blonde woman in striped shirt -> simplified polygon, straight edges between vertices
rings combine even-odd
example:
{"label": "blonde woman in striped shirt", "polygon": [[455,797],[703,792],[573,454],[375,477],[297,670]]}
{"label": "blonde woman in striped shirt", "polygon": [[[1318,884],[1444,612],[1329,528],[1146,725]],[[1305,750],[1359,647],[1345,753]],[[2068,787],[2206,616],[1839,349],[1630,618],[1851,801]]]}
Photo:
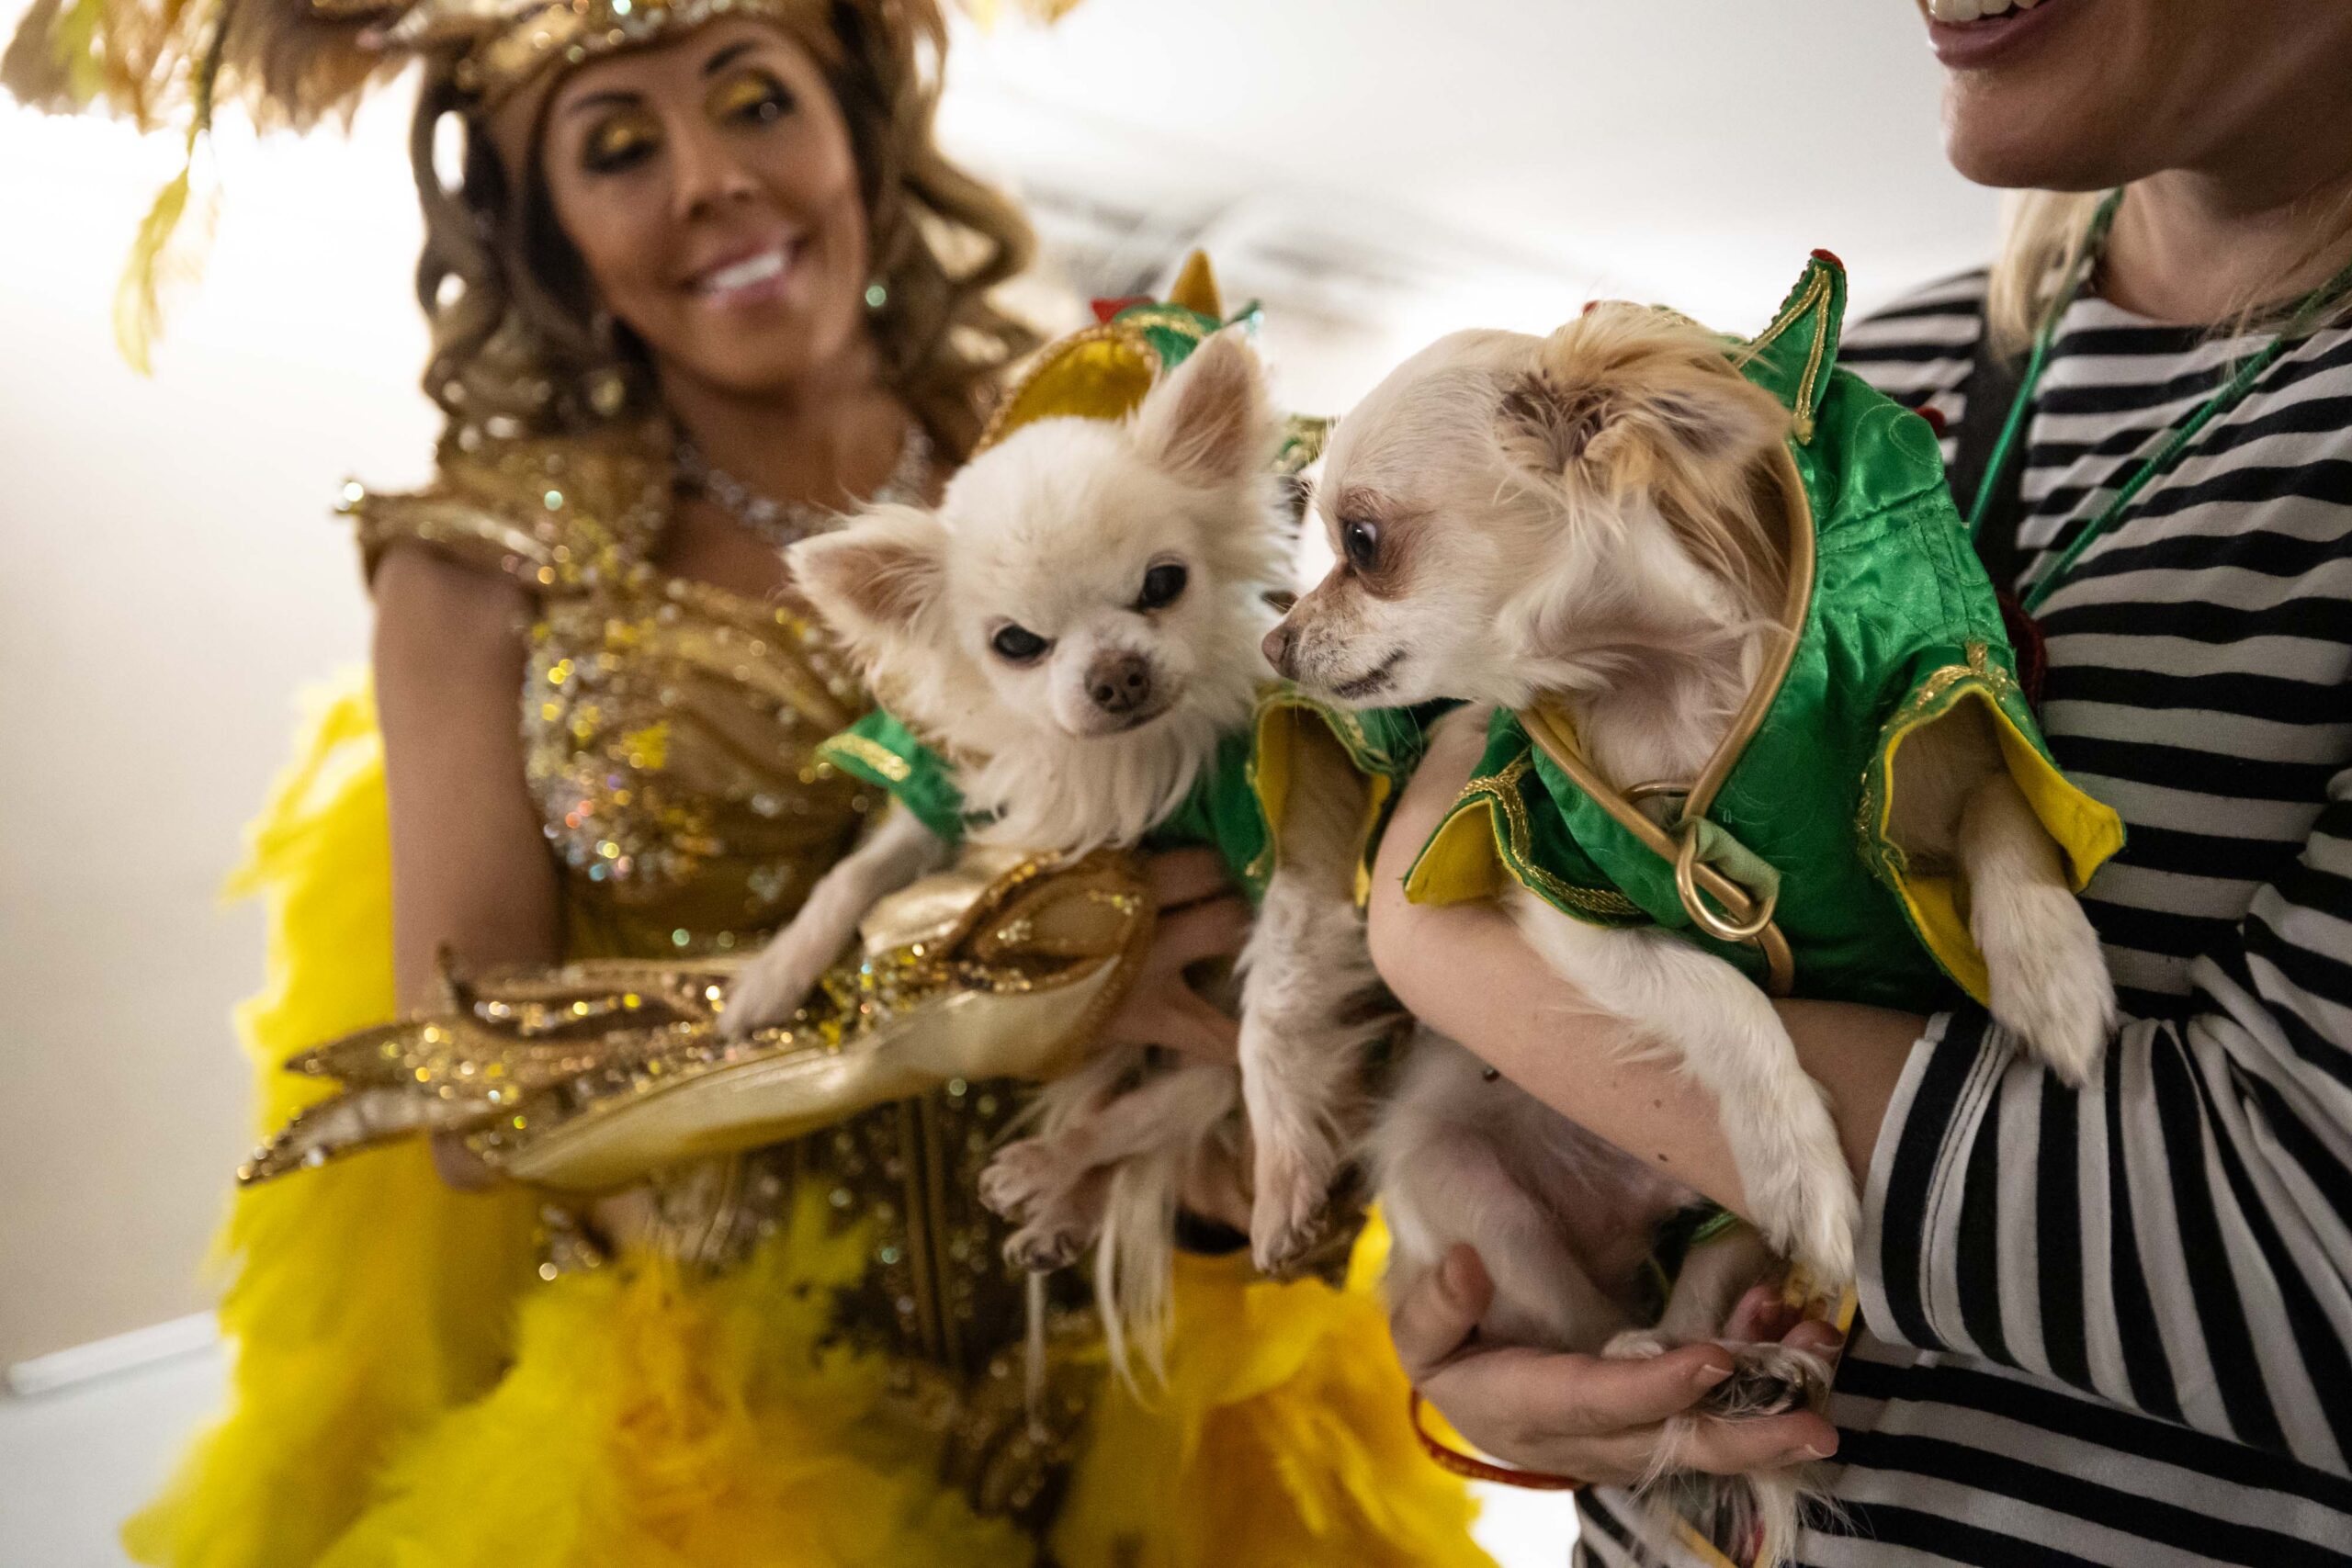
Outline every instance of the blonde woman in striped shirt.
{"label": "blonde woman in striped shirt", "polygon": [[[2036,605],[2049,653],[2042,717],[2058,761],[2128,820],[2131,842],[2086,891],[2129,1015],[2093,1084],[2074,1092],[2020,1056],[1979,1010],[1923,1018],[1844,1006],[1787,1003],[1787,1019],[1813,1076],[1831,1088],[1867,1210],[1860,1315],[1829,1409],[1713,1429],[1699,1460],[1727,1472],[1826,1454],[1846,1518],[1808,1531],[1798,1553],[1808,1563],[2308,1563],[2352,1562],[2352,331],[2346,326],[2352,212],[2352,8],[2326,0],[2253,0],[2228,6],[2161,0],[1933,0],[1921,7],[1947,75],[1948,152],[1963,175],[2028,197],[1998,266],[1930,289],[1848,333],[1845,361],[1894,396],[1941,414],[1970,472],[1956,487],[1995,576]],[[1618,1055],[1491,910],[1405,906],[1390,864],[1373,914],[1376,953],[1402,998],[1559,1109],[1736,1209],[1742,1195],[1705,1096],[1667,1070]],[[1579,1560],[1610,1564],[1699,1562],[1611,1490],[1644,1472],[1659,1420],[1690,1405],[1720,1353],[1699,1346],[1640,1365],[1531,1354],[1474,1342],[1484,1271],[1462,1254],[1397,1312],[1397,1345],[1425,1393],[1479,1444],[1521,1465],[1587,1477]],[[1432,756],[1400,808],[1391,856],[1419,844],[1475,758]]]}

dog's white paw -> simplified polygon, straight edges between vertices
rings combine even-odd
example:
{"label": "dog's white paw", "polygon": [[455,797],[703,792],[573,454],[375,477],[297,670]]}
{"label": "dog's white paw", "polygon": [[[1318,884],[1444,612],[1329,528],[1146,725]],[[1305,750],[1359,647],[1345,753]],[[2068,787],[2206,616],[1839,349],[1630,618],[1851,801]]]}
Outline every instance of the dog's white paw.
{"label": "dog's white paw", "polygon": [[985,1206],[1003,1219],[1021,1221],[1046,1205],[1054,1195],[1067,1189],[1077,1173],[1065,1169],[1067,1164],[1050,1138],[1034,1137],[1006,1145],[996,1153],[979,1175],[977,1193]]}
{"label": "dog's white paw", "polygon": [[[1785,1413],[1815,1404],[1827,1391],[1832,1369],[1819,1357],[1776,1343],[1745,1343],[1719,1339],[1733,1359],[1733,1374],[1708,1391],[1694,1408],[1724,1419],[1751,1418]],[[1600,1354],[1606,1359],[1636,1360],[1652,1359],[1675,1347],[1651,1330],[1638,1329],[1621,1332],[1605,1345]]]}
{"label": "dog's white paw", "polygon": [[1250,1219],[1253,1261],[1261,1273],[1282,1279],[1321,1241],[1328,1228],[1329,1191],[1336,1171],[1323,1168],[1294,1149],[1261,1145],[1255,1164],[1255,1183]]}
{"label": "dog's white paw", "polygon": [[1855,1236],[1860,1225],[1860,1198],[1845,1161],[1841,1142],[1818,1089],[1808,1083],[1805,1092],[1791,1096],[1788,1118],[1778,1134],[1739,1161],[1752,1219],[1774,1251],[1807,1268],[1818,1288],[1835,1291],[1854,1278]]}
{"label": "dog's white paw", "polygon": [[1721,1419],[1759,1418],[1815,1406],[1827,1394],[1831,1370],[1819,1357],[1779,1344],[1739,1344],[1724,1341],[1735,1363],[1732,1375],[1709,1390],[1699,1402],[1698,1409]]}
{"label": "dog's white paw", "polygon": [[1600,1354],[1605,1359],[1634,1360],[1651,1359],[1666,1352],[1670,1348],[1665,1339],[1650,1329],[1627,1329],[1614,1336],[1606,1342]]}
{"label": "dog's white paw", "polygon": [[2069,1084],[2080,1088],[2096,1069],[2118,1016],[2115,992],[2097,933],[2075,898],[2060,887],[2045,887],[2007,900],[2003,919],[1983,919],[1976,938],[1988,964],[1991,1010],[2000,1022],[2019,1037],[2026,1049]]}
{"label": "dog's white paw", "polygon": [[1056,1210],[1026,1224],[1005,1242],[1004,1258],[1013,1267],[1028,1273],[1050,1273],[1076,1263],[1095,1238],[1094,1229],[1083,1223],[1086,1217],[1077,1213]]}
{"label": "dog's white paw", "polygon": [[807,1000],[836,953],[820,949],[831,945],[798,934],[788,926],[740,971],[726,991],[718,1028],[726,1038],[740,1038],[759,1028],[786,1021]]}
{"label": "dog's white paw", "polygon": [[1048,1137],[1035,1137],[1004,1145],[983,1170],[978,1180],[978,1194],[985,1207],[1020,1226],[1005,1244],[1004,1256],[1012,1266],[1030,1272],[1049,1272],[1072,1264],[1099,1235],[1102,1224],[1100,1183],[1090,1191],[1090,1172]]}

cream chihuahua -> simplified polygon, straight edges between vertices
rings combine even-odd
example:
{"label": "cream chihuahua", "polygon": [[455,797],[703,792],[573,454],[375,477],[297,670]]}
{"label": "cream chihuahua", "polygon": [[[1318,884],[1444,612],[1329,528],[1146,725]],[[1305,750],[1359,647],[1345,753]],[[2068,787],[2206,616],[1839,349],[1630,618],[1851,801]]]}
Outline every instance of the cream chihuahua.
{"label": "cream chihuahua", "polygon": [[[1102,845],[1133,846],[1186,799],[1228,735],[1250,725],[1265,671],[1260,643],[1275,618],[1267,594],[1287,585],[1290,534],[1270,465],[1280,433],[1253,351],[1231,330],[1214,335],[1155,386],[1126,422],[1048,418],[1020,428],[974,459],[950,483],[937,510],[883,507],[789,551],[795,583],[844,644],[884,705],[955,765],[973,840],[1071,856]],[[1261,1263],[1279,1269],[1309,1247],[1348,1148],[1354,1072],[1368,1030],[1362,1000],[1377,988],[1353,900],[1351,858],[1363,807],[1363,784],[1337,770],[1299,781],[1277,826],[1281,854],[1242,962],[1239,1087],[1254,1147],[1253,1239]],[[1061,1267],[1100,1239],[1097,1276],[1114,1333],[1154,1326],[1164,1309],[1176,1197],[1216,1140],[1235,1140],[1236,1071],[1214,1064],[1147,1062],[1145,1051],[1106,1050],[1043,1093],[1035,1135],[1002,1148],[983,1179],[983,1200],[1021,1224],[1007,1254],[1033,1270]],[[726,1027],[739,1032],[786,1017],[844,950],[873,903],[943,863],[948,848],[905,810],[896,810],[814,887],[803,910],[741,974],[726,1004]]]}
{"label": "cream chihuahua", "polygon": [[[1765,467],[1789,434],[1789,414],[1731,367],[1720,339],[1664,312],[1603,305],[1549,337],[1476,331],[1446,337],[1398,367],[1339,427],[1315,498],[1338,561],[1268,639],[1269,657],[1306,688],[1356,705],[1466,699],[1452,725],[1544,698],[1565,709],[1593,767],[1614,786],[1697,776],[1725,736],[1775,638],[1789,561]],[[1369,1143],[1368,1162],[1396,1239],[1391,1283],[1405,1289],[1462,1241],[1477,1247],[1498,1286],[1484,1331],[1504,1340],[1633,1357],[1720,1335],[1730,1305],[1788,1257],[1830,1286],[1851,1278],[1859,1203],[1829,1111],[1766,996],[1728,963],[1657,928],[1610,929],[1578,921],[1516,888],[1506,905],[1533,951],[1598,1011],[1624,1019],[1716,1097],[1757,1229],[1701,1247],[1681,1273],[1662,1321],[1638,1327],[1617,1283],[1593,1278],[1561,1215],[1583,1206],[1655,1223],[1696,1196],[1488,1075],[1456,1043],[1422,1035]],[[2080,1082],[2102,1047],[2114,999],[2097,939],[2065,882],[2059,852],[2014,784],[1973,704],[1902,748],[1894,836],[1907,855],[1949,862],[1963,883],[1996,1014],[2068,1080]],[[1734,1346],[1741,1374],[1717,1391],[1714,1414],[1766,1412],[1807,1398],[1823,1370],[1774,1346]],[[1792,1540],[1798,1493],[1786,1477],[1716,1485],[1713,1501],[1750,1506],[1771,1557]]]}

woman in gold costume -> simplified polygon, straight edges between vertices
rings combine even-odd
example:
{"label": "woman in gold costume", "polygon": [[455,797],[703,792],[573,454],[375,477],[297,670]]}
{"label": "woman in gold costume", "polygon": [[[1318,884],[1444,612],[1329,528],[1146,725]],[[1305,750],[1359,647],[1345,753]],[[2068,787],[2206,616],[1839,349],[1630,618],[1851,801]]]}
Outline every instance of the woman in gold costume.
{"label": "woman in gold costume", "polygon": [[[231,95],[296,126],[346,108],[373,78],[421,62],[413,158],[427,222],[419,288],[435,341],[426,388],[448,416],[434,483],[420,493],[348,495],[379,611],[374,682],[329,692],[257,831],[246,882],[271,901],[272,981],[243,1014],[267,1132],[317,1095],[280,1066],[307,1046],[440,1005],[440,954],[467,975],[590,959],[711,960],[760,943],[857,834],[872,801],[810,755],[865,705],[784,590],[776,546],[854,498],[930,495],[974,440],[1002,371],[1031,340],[986,297],[1032,250],[1019,214],[939,154],[930,130],[945,29],[929,0],[43,0],[19,32],[6,68],[20,97],[61,105],[101,98],[151,121]],[[973,1191],[978,1168],[1022,1101],[1017,1084],[956,1077],[752,1152],[674,1166],[601,1199],[554,1199],[414,1138],[242,1191],[223,1238],[234,1405],[125,1537],[139,1561],[181,1568],[728,1568],[916,1564],[1473,1563],[1466,1498],[1415,1450],[1377,1307],[1363,1288],[1253,1280],[1237,1258],[1183,1258],[1165,1373],[1130,1388],[1113,1376],[1080,1302],[1031,1311]],[[1143,1037],[1210,1034],[1180,969],[1235,934],[1217,903],[1162,929],[1114,1027]],[[1152,874],[1170,904],[1214,891],[1198,863],[1165,861]],[[141,237],[159,245],[184,185]]]}

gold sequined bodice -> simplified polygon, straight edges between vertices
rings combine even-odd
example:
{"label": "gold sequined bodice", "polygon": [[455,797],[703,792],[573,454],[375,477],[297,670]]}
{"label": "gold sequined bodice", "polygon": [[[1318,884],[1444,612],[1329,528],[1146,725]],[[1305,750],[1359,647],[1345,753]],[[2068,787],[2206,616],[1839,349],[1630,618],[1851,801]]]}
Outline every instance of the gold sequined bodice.
{"label": "gold sequined bodice", "polygon": [[673,508],[667,448],[650,433],[631,432],[594,440],[507,442],[444,454],[437,484],[417,495],[362,495],[352,504],[369,561],[392,542],[409,540],[514,578],[537,605],[520,712],[530,787],[564,880],[567,956],[653,957],[753,945],[796,909],[812,882],[849,847],[871,802],[866,793],[812,760],[812,748],[861,714],[866,704],[818,629],[791,604],[760,602],[662,572],[650,558]]}

